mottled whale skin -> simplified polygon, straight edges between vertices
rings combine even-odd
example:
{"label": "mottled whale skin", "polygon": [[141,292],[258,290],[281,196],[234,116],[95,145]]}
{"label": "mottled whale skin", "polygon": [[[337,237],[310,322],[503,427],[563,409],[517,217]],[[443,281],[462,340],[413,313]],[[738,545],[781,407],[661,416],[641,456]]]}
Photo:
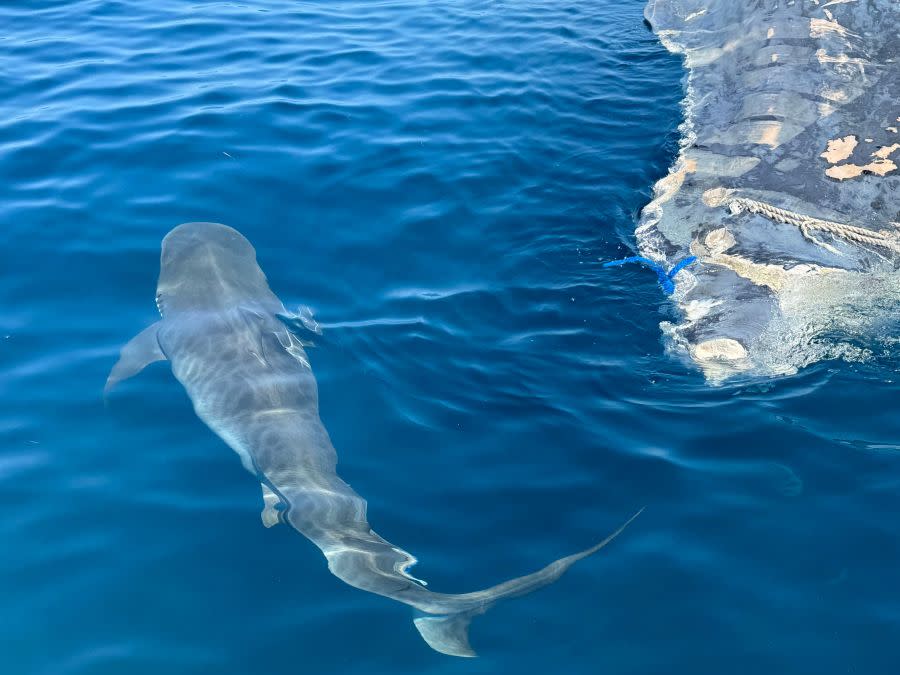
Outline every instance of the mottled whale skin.
{"label": "mottled whale skin", "polygon": [[558,579],[572,564],[602,548],[628,524],[591,548],[558,560],[540,570],[481,591],[462,594],[433,593],[406,571],[417,559],[376,534],[368,523],[366,501],[336,474],[337,454],[319,417],[317,385],[303,346],[281,318],[289,314],[270,289],[250,243],[235,229],[216,223],[187,223],[174,228],[162,242],[161,265],[156,301],[162,318],[128,343],[109,376],[106,390],[155,361],[168,359],[173,373],[188,393],[197,415],[239,455],[245,468],[261,482],[264,501],[263,521],[267,526],[284,521],[310,540],[325,554],[331,572],[350,585],[406,604],[416,609],[415,625],[428,644],[437,651],[454,656],[476,656],[468,640],[469,621],[498,601],[530,592]]}
{"label": "mottled whale skin", "polygon": [[710,381],[739,375],[787,375],[814,361],[837,357],[866,359],[864,346],[879,338],[900,297],[900,3],[895,0],[648,0],[645,20],[667,49],[682,56],[686,73],[681,149],[670,173],[656,184],[654,198],[644,209],[635,235],[641,254],[669,266],[691,255],[699,261],[680,274],[674,300],[681,317],[662,326],[671,346],[698,364]]}

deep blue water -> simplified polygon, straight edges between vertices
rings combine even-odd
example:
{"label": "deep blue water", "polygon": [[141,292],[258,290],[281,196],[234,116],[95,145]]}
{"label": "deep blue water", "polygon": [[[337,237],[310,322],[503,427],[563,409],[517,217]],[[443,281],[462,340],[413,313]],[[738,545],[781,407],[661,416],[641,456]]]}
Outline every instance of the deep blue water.
{"label": "deep blue water", "polygon": [[[0,604],[0,672],[19,675],[343,673],[878,674],[898,672],[900,467],[897,375],[887,362],[818,364],[786,379],[709,387],[696,370],[666,354],[657,325],[670,311],[646,270],[600,270],[598,261],[626,255],[637,215],[676,150],[682,69],[641,23],[642,0],[316,2],[75,2],[9,2],[0,9]],[[288,527],[262,528],[258,485],[228,448],[198,420],[165,364],[156,364],[102,402],[102,386],[122,344],[156,318],[154,299],[160,240],[171,227],[188,220],[222,221],[251,239],[272,287],[289,307],[312,306],[325,332],[309,355],[320,386],[321,414],[340,456],[340,472],[369,502],[369,519],[380,534],[420,557],[414,573],[441,591],[471,591],[532,570],[600,539],[642,505],[647,510],[617,541],[546,590],[499,606],[472,624],[478,661],[453,659],[430,651],[414,630],[408,608],[348,587],[329,574],[320,552]]]}

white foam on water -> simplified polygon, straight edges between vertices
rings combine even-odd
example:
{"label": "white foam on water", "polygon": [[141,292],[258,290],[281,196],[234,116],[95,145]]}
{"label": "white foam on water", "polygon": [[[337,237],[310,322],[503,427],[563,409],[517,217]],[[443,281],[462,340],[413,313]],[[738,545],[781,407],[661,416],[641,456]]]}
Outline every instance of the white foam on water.
{"label": "white foam on water", "polygon": [[749,349],[754,366],[764,374],[790,374],[816,361],[836,359],[858,362],[870,360],[879,342],[886,345],[896,325],[900,300],[900,271],[881,270],[865,272],[843,272],[805,276],[800,283],[787,285],[779,294],[780,311]]}

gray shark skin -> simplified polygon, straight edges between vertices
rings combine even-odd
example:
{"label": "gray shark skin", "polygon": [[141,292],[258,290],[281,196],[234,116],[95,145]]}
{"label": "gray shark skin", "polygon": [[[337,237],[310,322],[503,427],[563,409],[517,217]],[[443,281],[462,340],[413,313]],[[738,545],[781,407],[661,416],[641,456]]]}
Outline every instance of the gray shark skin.
{"label": "gray shark skin", "polygon": [[284,521],[313,542],[325,555],[331,572],[349,585],[404,603],[416,609],[415,625],[426,642],[436,651],[455,656],[476,656],[468,641],[469,621],[500,600],[529,593],[558,579],[572,564],[602,548],[625,528],[636,515],[603,541],[583,551],[557,560],[541,570],[481,591],[456,595],[432,592],[406,571],[417,559],[376,534],[367,521],[367,502],[336,474],[337,454],[319,417],[317,385],[303,346],[280,318],[288,313],[270,289],[250,244],[238,231],[218,223],[187,223],[174,228],[163,240],[156,302],[162,318],[127,344],[107,380],[106,391],[152,362],[167,359],[177,380],[184,386],[200,419],[239,455],[245,468],[261,482],[265,506],[262,517],[267,527]]}
{"label": "gray shark skin", "polygon": [[636,233],[641,254],[670,265],[691,254],[699,261],[680,274],[674,300],[681,319],[662,325],[670,346],[691,358],[713,382],[741,373],[766,376],[788,374],[823,358],[867,359],[859,344],[871,344],[900,298],[900,42],[900,3],[896,0],[650,0],[644,9],[647,22],[667,50],[683,56],[686,77],[681,150],[668,175],[656,184],[653,201],[644,208]]}

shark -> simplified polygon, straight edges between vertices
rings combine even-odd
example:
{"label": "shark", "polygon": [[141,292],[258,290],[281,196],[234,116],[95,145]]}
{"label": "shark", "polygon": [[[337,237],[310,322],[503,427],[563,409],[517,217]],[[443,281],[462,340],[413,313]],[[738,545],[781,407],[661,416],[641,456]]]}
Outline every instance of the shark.
{"label": "shark", "polygon": [[329,571],[350,586],[406,604],[414,609],[414,625],[427,644],[439,653],[460,657],[476,656],[468,636],[471,620],[502,600],[524,595],[554,582],[575,563],[605,547],[637,517],[639,511],[605,539],[584,550],[559,559],[537,571],[479,591],[457,594],[437,593],[409,573],[417,558],[378,535],[368,522],[366,501],[337,474],[337,455],[319,413],[317,384],[302,340],[287,318],[291,316],[270,288],[250,242],[235,229],[218,223],[185,223],[173,229],[163,238],[156,301],[161,318],[126,344],[106,383],[105,395],[120,381],[135,375],[152,363],[165,360],[187,393],[199,418],[237,453],[244,467],[260,482],[264,505],[262,521],[267,526],[285,523],[314,543],[326,558]]}

